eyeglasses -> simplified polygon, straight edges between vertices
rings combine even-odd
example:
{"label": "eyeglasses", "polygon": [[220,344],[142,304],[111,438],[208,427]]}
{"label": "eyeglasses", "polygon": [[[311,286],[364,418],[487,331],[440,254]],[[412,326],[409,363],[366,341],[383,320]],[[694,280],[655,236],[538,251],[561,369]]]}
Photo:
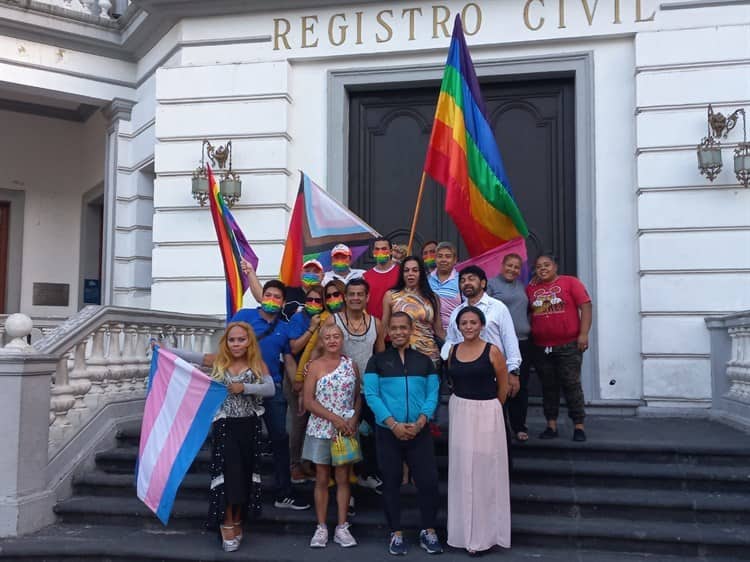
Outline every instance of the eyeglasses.
{"label": "eyeglasses", "polygon": [[336,292],[327,293],[326,296],[327,299],[340,297],[343,294],[339,291],[334,291]]}
{"label": "eyeglasses", "polygon": [[322,298],[318,297],[307,297],[306,300],[306,302],[317,303],[322,304],[323,300]]}

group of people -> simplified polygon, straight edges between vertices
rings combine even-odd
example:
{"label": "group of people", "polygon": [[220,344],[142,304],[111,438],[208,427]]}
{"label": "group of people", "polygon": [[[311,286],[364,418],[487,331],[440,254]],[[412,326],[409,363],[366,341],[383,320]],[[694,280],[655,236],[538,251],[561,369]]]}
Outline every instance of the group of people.
{"label": "group of people", "polygon": [[259,457],[261,448],[261,419],[265,424],[273,453],[275,508],[301,510],[311,507],[294,495],[292,484],[315,480],[314,499],[317,524],[309,546],[325,547],[329,540],[327,515],[330,487],[336,486],[337,523],[332,540],[343,547],[356,546],[349,522],[353,509],[350,484],[356,483],[380,493],[390,533],[387,550],[394,555],[407,554],[401,519],[401,486],[413,481],[421,520],[418,545],[432,555],[444,551],[437,534],[438,474],[431,428],[442,390],[450,392],[447,544],[473,554],[497,546],[510,547],[509,447],[511,440],[527,441],[528,367],[533,364],[542,382],[546,428],[540,438],[555,438],[561,388],[575,429],[573,439],[586,440],[580,370],[591,324],[591,300],[577,278],[559,275],[553,256],[543,255],[536,259],[534,277],[527,287],[522,280],[522,257],[512,254],[505,256],[499,277],[488,280],[484,270],[473,265],[456,272],[457,250],[449,241],[424,243],[421,256],[405,254],[382,237],[372,243],[373,269],[352,269],[352,253],[344,243],[331,250],[332,271],[326,272],[317,259],[303,263],[300,288],[289,288],[276,279],[261,285],[250,264],[243,262],[258,308],[240,310],[229,322],[216,354],[199,355],[175,349],[183,358],[211,368],[212,376],[227,385],[228,395],[214,422],[209,525],[220,528],[223,550],[236,551],[243,537],[243,520],[260,509]]}

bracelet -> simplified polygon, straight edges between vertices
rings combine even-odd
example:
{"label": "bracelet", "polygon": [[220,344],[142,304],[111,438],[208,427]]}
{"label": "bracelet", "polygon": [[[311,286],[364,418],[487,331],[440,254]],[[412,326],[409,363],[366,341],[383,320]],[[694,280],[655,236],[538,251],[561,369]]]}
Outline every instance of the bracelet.
{"label": "bracelet", "polygon": [[389,428],[392,432],[396,426],[399,425],[399,422],[395,421],[394,422]]}

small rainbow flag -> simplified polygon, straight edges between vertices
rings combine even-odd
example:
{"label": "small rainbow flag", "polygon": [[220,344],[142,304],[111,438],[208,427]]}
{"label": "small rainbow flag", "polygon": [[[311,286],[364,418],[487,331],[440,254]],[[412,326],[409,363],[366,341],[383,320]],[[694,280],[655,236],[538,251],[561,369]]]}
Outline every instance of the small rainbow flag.
{"label": "small rainbow flag", "polygon": [[209,198],[210,210],[216,233],[223,262],[226,281],[226,294],[227,322],[242,306],[244,293],[249,289],[249,280],[240,267],[242,257],[257,270],[258,258],[250,246],[220,193],[219,186],[209,164],[207,170],[209,185]]}
{"label": "small rainbow flag", "polygon": [[333,198],[322,188],[313,182],[304,172],[300,172],[300,184],[293,211],[281,264],[280,278],[287,286],[301,286],[300,274],[303,261],[309,259],[318,259],[326,270],[330,267],[330,249],[338,243],[344,243],[350,246],[353,261],[368,249],[369,240],[380,235],[373,228]]}
{"label": "small rainbow flag", "polygon": [[460,16],[457,14],[445,69],[424,168],[425,172],[446,188],[446,210],[456,225],[471,256],[476,256],[517,237],[528,235],[528,229],[513,197],[493,132],[488,122],[486,108],[463,32]]}

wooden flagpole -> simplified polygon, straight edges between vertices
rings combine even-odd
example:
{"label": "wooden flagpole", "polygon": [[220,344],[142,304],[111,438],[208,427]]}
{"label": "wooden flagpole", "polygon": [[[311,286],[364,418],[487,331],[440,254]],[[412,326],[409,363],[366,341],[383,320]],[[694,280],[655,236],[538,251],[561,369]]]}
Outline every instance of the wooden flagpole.
{"label": "wooden flagpole", "polygon": [[420,183],[416,205],[413,217],[407,250],[407,255],[411,255],[413,242],[415,235],[416,227],[421,205],[423,194],[424,186],[426,178],[426,172],[423,170]]}

